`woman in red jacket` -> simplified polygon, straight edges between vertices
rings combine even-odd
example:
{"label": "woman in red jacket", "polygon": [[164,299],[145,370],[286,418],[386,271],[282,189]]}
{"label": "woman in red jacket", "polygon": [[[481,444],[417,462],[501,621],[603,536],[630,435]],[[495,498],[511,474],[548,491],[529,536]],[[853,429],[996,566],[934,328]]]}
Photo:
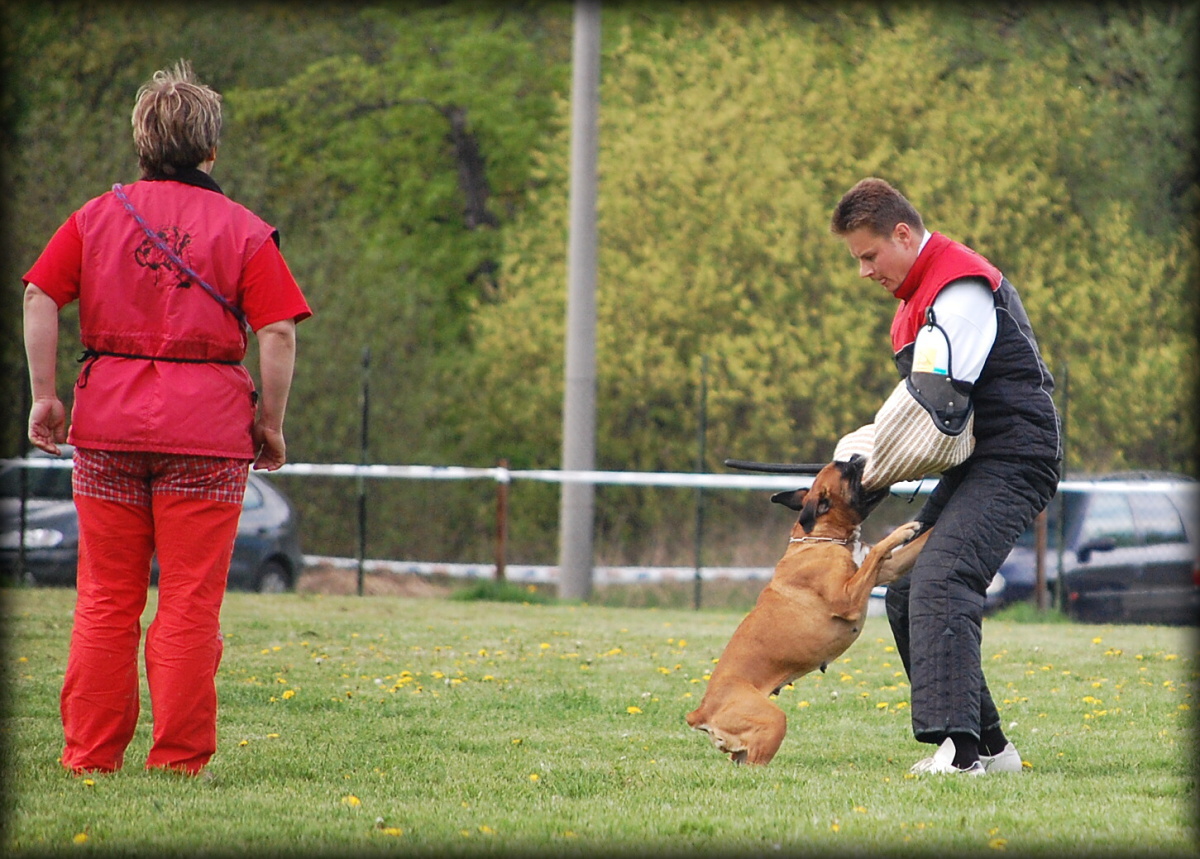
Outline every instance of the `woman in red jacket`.
{"label": "woman in red jacket", "polygon": [[[198,773],[216,751],[216,674],[222,651],[219,615],[249,468],[277,470],[286,460],[283,424],[295,357],[295,326],[312,313],[278,249],[278,232],[251,212],[228,199],[211,177],[221,128],[221,96],[195,80],[188,62],[158,72],[138,92],[131,122],[142,180],[92,199],[69,217],[25,276],[24,327],[33,398],[28,435],[34,445],[55,455],[64,440],[75,446],[73,485],[80,530],[76,611],[61,702],[65,739],[62,764],[74,772],[118,770],[136,726],[139,708],[138,653],[153,554],[159,562],[158,605],[146,635],[145,658],[153,719],[153,743],[145,766]],[[76,387],[69,434],[55,382],[59,309],[77,298],[84,357]],[[255,332],[259,348],[260,391],[243,365],[249,331]]]}

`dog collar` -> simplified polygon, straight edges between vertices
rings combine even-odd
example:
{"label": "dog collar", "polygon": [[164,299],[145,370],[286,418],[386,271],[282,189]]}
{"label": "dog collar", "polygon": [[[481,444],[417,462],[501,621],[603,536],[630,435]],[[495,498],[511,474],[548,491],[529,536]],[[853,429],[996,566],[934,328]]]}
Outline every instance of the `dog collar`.
{"label": "dog collar", "polygon": [[843,539],[826,537],[821,537],[806,536],[798,538],[794,537],[789,538],[789,543],[793,543],[798,542],[802,543],[817,542],[824,542],[835,543],[845,545],[849,545],[854,541],[854,537],[847,538]]}

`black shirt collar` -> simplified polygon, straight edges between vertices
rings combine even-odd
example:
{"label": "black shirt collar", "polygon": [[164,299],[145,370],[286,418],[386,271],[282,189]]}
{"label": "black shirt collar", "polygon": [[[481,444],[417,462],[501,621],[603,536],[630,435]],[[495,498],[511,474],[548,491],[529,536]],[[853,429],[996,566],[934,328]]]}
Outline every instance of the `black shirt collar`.
{"label": "black shirt collar", "polygon": [[142,178],[147,181],[175,181],[223,194],[222,190],[216,181],[207,173],[195,167],[187,167],[185,168],[176,168],[174,173],[170,174],[160,171]]}

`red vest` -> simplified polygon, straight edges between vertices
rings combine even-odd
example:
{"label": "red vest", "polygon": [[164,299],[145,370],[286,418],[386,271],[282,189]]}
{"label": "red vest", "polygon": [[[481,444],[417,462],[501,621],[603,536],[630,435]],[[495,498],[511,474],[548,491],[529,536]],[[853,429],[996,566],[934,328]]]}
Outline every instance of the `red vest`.
{"label": "red vest", "polygon": [[[253,380],[240,362],[246,354],[246,334],[232,314],[171,263],[111,192],[89,201],[75,214],[83,246],[80,291],[80,337],[86,349],[144,357],[125,358],[106,355],[87,361],[77,383],[69,442],[82,447],[202,455],[251,459],[254,453],[250,430],[254,419]],[[174,181],[140,181],[124,188],[135,209],[185,263],[230,302],[240,306],[242,270],[273,232],[273,228],[247,209],[215,191]]]}
{"label": "red vest", "polygon": [[893,352],[897,353],[915,341],[916,335],[925,322],[927,308],[931,305],[942,288],[952,281],[966,277],[978,277],[986,279],[994,292],[1000,286],[1001,272],[984,257],[962,244],[955,242],[938,232],[934,231],[895,295],[901,302],[892,321],[891,332]]}

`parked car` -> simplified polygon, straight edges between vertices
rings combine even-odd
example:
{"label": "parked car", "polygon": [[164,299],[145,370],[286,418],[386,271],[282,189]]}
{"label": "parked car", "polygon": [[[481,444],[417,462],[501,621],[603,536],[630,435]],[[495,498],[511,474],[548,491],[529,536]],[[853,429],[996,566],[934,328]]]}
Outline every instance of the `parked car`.
{"label": "parked car", "polygon": [[[1194,625],[1200,623],[1200,533],[1196,532],[1200,482],[1179,474],[1152,472],[1121,472],[1083,480],[1065,480],[1047,512],[1045,573],[1051,599],[1059,602],[1070,617],[1086,622],[1125,622]],[[989,610],[1034,596],[1037,556],[1034,527],[1028,528],[997,573],[1004,585],[988,603]]]}
{"label": "parked car", "polygon": [[[30,585],[74,586],[78,551],[78,521],[72,498],[70,469],[66,467],[30,467],[24,459],[5,460],[0,467],[0,499],[3,505],[3,529],[0,533],[0,558],[9,581],[16,579]],[[297,521],[292,506],[283,493],[261,475],[250,472],[228,578],[229,589],[281,592],[293,588],[305,562],[299,544]],[[22,478],[26,481],[23,531],[21,518]],[[22,532],[24,536],[24,571],[19,570]],[[152,582],[157,582],[157,563],[152,565]],[[51,458],[36,450],[29,458]],[[65,445],[65,459],[70,457],[70,447]]]}

